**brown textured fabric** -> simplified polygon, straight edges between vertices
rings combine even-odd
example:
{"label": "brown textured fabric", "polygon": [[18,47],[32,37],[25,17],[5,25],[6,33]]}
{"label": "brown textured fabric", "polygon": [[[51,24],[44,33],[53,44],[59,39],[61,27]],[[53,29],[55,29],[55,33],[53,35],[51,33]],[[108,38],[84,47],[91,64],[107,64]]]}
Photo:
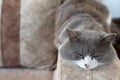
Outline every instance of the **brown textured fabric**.
{"label": "brown textured fabric", "polygon": [[2,11],[2,24],[1,22],[2,30],[2,53],[3,65],[6,66],[18,66],[19,64],[19,27],[20,19],[19,21],[20,17],[20,0],[3,0]]}
{"label": "brown textured fabric", "polygon": [[0,69],[0,80],[53,80],[53,71],[38,70],[33,70],[25,69]]}
{"label": "brown textured fabric", "polygon": [[0,66],[2,66],[2,55],[1,42],[1,30],[2,32],[1,27],[1,12],[2,8],[1,10],[2,4],[2,0],[0,0]]}

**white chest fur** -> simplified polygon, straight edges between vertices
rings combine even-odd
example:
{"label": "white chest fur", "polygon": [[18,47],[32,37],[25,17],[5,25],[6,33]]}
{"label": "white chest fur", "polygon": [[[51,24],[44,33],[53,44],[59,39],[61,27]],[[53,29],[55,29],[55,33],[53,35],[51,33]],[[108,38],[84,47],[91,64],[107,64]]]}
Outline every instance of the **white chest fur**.
{"label": "white chest fur", "polygon": [[100,63],[96,60],[93,58],[93,60],[90,56],[86,56],[84,59],[76,60],[78,61],[73,61],[73,62],[82,68],[86,70],[90,70],[95,68],[99,66],[104,64],[105,63]]}

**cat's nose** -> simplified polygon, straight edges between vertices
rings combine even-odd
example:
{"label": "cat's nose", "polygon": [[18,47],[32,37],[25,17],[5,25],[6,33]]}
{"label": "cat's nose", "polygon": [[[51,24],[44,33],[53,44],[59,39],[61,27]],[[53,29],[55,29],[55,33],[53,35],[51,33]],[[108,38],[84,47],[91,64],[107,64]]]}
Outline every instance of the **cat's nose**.
{"label": "cat's nose", "polygon": [[85,68],[86,66],[88,69],[89,65],[90,64],[85,64]]}

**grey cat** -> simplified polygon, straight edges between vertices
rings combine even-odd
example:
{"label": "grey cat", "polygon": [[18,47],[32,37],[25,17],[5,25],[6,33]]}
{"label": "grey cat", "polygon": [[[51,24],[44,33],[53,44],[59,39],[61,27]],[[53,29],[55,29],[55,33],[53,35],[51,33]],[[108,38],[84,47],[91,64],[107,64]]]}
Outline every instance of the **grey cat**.
{"label": "grey cat", "polygon": [[108,9],[99,1],[95,0],[65,0],[61,6],[57,9],[56,16],[56,25],[55,44],[57,46],[59,53],[65,59],[70,60],[82,68],[86,70],[90,70],[98,67],[104,65],[109,64],[112,62],[114,55],[115,52],[114,51],[112,44],[115,38],[116,34],[110,32],[111,17],[110,17]]}

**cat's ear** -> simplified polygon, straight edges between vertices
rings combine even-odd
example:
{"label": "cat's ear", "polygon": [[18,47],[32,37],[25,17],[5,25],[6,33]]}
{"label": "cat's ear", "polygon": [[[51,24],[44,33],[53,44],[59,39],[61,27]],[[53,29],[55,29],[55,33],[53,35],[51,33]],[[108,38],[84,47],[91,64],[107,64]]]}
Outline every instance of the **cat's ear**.
{"label": "cat's ear", "polygon": [[70,29],[66,29],[68,35],[70,40],[73,41],[79,41],[80,40],[79,37],[78,33]]}
{"label": "cat's ear", "polygon": [[108,34],[104,34],[100,39],[100,41],[106,42],[110,42],[114,41],[115,37],[116,37],[116,33],[112,33]]}

